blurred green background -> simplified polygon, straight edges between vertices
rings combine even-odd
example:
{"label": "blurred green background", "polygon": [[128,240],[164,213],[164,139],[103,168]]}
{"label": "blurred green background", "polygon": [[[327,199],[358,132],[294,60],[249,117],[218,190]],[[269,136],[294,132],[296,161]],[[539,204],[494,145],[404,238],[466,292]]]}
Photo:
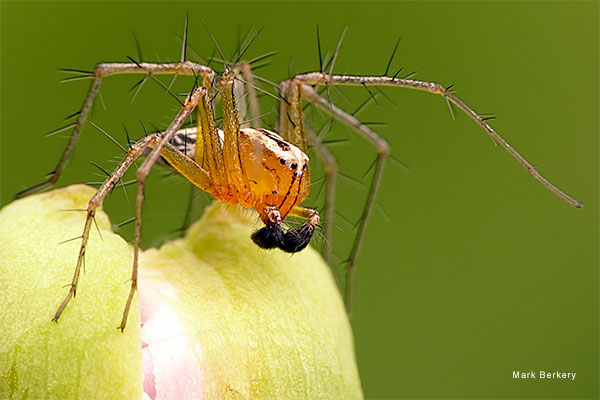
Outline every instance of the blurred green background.
{"label": "blurred green background", "polygon": [[[67,132],[47,139],[44,134],[67,123],[62,119],[79,109],[90,81],[60,83],[60,68],[91,70],[99,61],[126,61],[126,56],[138,57],[132,31],[137,35],[145,61],[177,61],[186,12],[190,15],[189,45],[207,59],[215,48],[200,20],[204,19],[229,58],[250,28],[266,25],[245,56],[246,60],[275,50],[278,54],[256,73],[276,83],[296,73],[319,69],[315,27],[319,25],[324,56],[332,53],[344,25],[349,28],[336,64],[335,73],[383,75],[396,40],[403,36],[390,73],[404,66],[403,74],[418,71],[416,78],[455,85],[458,95],[477,111],[498,116],[491,124],[548,178],[586,205],[583,211],[574,210],[536,182],[503,149],[496,147],[475,123],[458,112],[454,122],[442,98],[404,89],[386,88],[379,98],[358,116],[364,121],[385,123],[371,126],[392,144],[393,154],[409,171],[392,162],[387,165],[377,202],[357,264],[355,310],[352,318],[358,363],[366,398],[598,398],[598,127],[598,2],[425,2],[349,2],[263,3],[97,2],[1,2],[1,202],[6,205],[18,191],[39,182],[54,167],[66,143]],[[134,139],[143,134],[139,121],[165,128],[177,111],[179,105],[155,83],[148,81],[132,105],[130,89],[141,77],[109,77],[101,87],[106,110],[97,101],[92,119],[125,144],[124,124]],[[351,248],[352,226],[359,218],[372,172],[364,177],[376,153],[367,142],[337,122],[326,135],[327,140],[350,139],[331,147],[346,178],[339,178],[334,247],[337,271]],[[147,185],[143,235],[146,248],[178,234],[184,218],[191,185],[158,170]],[[110,170],[123,154],[89,123],[60,185],[103,180],[91,160]],[[115,224],[134,216],[133,189],[129,187],[129,204],[119,188],[104,204]],[[361,87],[330,91],[334,102],[351,112],[370,95]],[[513,380],[513,370],[576,372],[576,380]],[[324,202],[317,185],[304,205],[322,208]],[[310,109],[306,121],[317,130],[328,120]],[[179,77],[174,90],[190,89],[191,80]],[[275,108],[275,101],[263,95],[264,112]],[[314,181],[322,175],[318,161],[313,161]],[[127,238],[132,238],[131,224],[120,229]]]}

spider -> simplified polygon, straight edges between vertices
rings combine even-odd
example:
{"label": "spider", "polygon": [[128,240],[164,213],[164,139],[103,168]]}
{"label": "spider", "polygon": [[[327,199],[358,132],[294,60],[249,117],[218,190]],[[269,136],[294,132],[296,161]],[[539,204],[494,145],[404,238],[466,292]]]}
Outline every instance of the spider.
{"label": "spider", "polygon": [[[258,104],[251,63],[239,62],[249,44],[233,63],[228,65],[214,38],[208,31],[224,61],[225,69],[221,75],[207,66],[186,60],[187,19],[181,57],[178,63],[151,63],[132,60],[127,63],[98,63],[91,76],[92,83],[81,109],[70,140],[53,173],[48,180],[19,194],[23,196],[53,186],[68,163],[103,78],[110,75],[125,74],[145,74],[145,80],[159,74],[195,76],[196,83],[167,130],[148,135],[131,145],[124,158],[97,191],[88,204],[79,255],[68,293],[56,311],[52,321],[57,321],[76,292],[91,227],[97,208],[139,156],[148,155],[137,172],[136,223],[131,286],[119,328],[124,330],[137,284],[139,251],[145,181],[153,165],[162,158],[174,169],[197,187],[223,202],[256,209],[264,226],[252,233],[252,241],[265,250],[276,248],[292,253],[303,250],[309,243],[320,222],[318,211],[298,205],[307,197],[310,187],[310,172],[307,142],[312,144],[323,159],[330,177],[336,173],[336,163],[319,137],[304,124],[303,100],[318,107],[335,118],[350,126],[374,144],[378,153],[373,178],[346,269],[345,295],[346,305],[350,309],[355,263],[380,184],[384,166],[390,152],[389,144],[367,126],[320,95],[316,88],[330,85],[391,86],[424,91],[443,97],[447,103],[455,105],[483,128],[492,139],[505,149],[537,180],[565,201],[577,208],[583,208],[580,203],[563,192],[543,177],[485,121],[449,89],[437,83],[389,76],[354,76],[333,74],[333,68],[343,35],[340,39],[329,70],[299,74],[279,83],[279,111],[276,132],[260,128]],[[248,91],[252,128],[241,128],[240,117],[242,103],[240,93]],[[223,111],[223,128],[218,128],[213,107],[216,96],[221,96]],[[326,224],[325,231],[324,257],[329,263],[331,256],[331,224]],[[295,216],[306,220],[300,226],[285,229],[283,222],[287,216]],[[324,220],[332,221],[333,212],[333,192],[329,190]],[[182,128],[183,123],[197,110],[196,128]]]}

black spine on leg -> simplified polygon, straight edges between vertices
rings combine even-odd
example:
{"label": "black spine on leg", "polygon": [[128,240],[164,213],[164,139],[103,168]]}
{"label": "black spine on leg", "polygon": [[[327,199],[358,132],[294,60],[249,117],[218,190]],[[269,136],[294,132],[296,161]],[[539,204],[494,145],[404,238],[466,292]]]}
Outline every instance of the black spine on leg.
{"label": "black spine on leg", "polygon": [[251,238],[255,244],[264,249],[272,249],[277,247],[281,247],[284,239],[284,233],[282,228],[280,224],[268,224],[264,227],[254,232],[251,236]]}
{"label": "black spine on leg", "polygon": [[283,251],[291,253],[298,252],[304,249],[309,243],[311,239],[314,232],[315,228],[309,221],[305,221],[300,227],[290,229],[283,235],[283,239],[279,247]]}

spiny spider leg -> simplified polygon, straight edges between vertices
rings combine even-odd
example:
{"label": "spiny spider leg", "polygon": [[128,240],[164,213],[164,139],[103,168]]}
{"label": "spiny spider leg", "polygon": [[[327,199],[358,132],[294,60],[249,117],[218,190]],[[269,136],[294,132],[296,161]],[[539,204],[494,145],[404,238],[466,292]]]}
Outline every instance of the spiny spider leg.
{"label": "spiny spider leg", "polygon": [[197,76],[201,74],[204,76],[215,73],[211,69],[203,65],[188,61],[176,63],[146,63],[142,62],[136,63],[102,63],[97,65],[92,74],[92,83],[80,111],[71,137],[55,169],[47,180],[21,192],[15,197],[19,198],[42,190],[52,186],[57,182],[62,172],[68,163],[72,154],[90,109],[99,90],[102,78],[106,76],[120,74],[145,74],[148,76],[159,74],[190,75]]}
{"label": "spiny spider leg", "polygon": [[257,93],[254,82],[254,76],[252,72],[250,63],[242,63],[239,68],[244,78],[247,83],[245,86],[248,92],[249,104],[250,127],[257,129],[261,129],[261,121],[259,117],[260,115],[260,108]]}
{"label": "spiny spider leg", "polygon": [[377,77],[370,77],[335,75],[330,75],[319,72],[307,73],[293,78],[301,81],[307,85],[352,85],[375,86],[392,86],[420,90],[440,95],[457,106],[472,119],[480,125],[488,134],[492,138],[505,149],[537,180],[558,196],[573,206],[580,209],[584,207],[582,204],[559,189],[536,171],[535,167],[526,160],[486,123],[486,121],[475,112],[453,93],[438,83],[432,82],[407,79],[395,78],[385,76]]}
{"label": "spiny spider leg", "polygon": [[308,101],[318,106],[335,117],[343,122],[352,126],[360,133],[373,142],[376,147],[378,152],[374,176],[370,187],[369,194],[360,219],[360,223],[346,267],[345,298],[347,311],[350,313],[352,309],[352,301],[353,281],[355,269],[355,263],[366,229],[367,222],[375,202],[377,193],[382,177],[384,164],[390,152],[390,148],[387,142],[354,117],[332,104],[321,96],[310,86],[306,85],[302,85],[302,97]]}
{"label": "spiny spider leg", "polygon": [[[326,262],[331,266],[332,264],[332,255],[333,249],[332,245],[333,235],[333,224],[335,213],[335,192],[338,169],[337,161],[319,136],[308,127],[306,133],[308,140],[314,148],[324,167],[325,177],[325,195],[324,226],[324,233],[323,256]],[[337,277],[335,273],[336,279],[337,282]],[[339,287],[341,287],[338,282]]]}
{"label": "spiny spider leg", "polygon": [[128,169],[138,157],[142,154],[144,149],[148,146],[149,142],[156,139],[156,135],[152,135],[144,138],[132,145],[124,158],[107,180],[102,184],[98,190],[90,200],[88,204],[86,218],[83,232],[81,237],[82,241],[74,273],[67,296],[64,299],[57,310],[52,320],[56,322],[60,317],[71,299],[75,296],[81,269],[85,255],[88,240],[92,221],[95,215],[96,210],[102,203],[104,199],[111,191],[114,186],[124,175]]}
{"label": "spiny spider leg", "polygon": [[[137,173],[138,188],[136,202],[136,219],[134,249],[134,257],[130,292],[125,307],[122,320],[119,329],[124,330],[132,300],[137,287],[138,259],[141,234],[142,212],[144,193],[145,181],[155,163],[156,163],[161,155],[167,159],[171,165],[177,169],[180,173],[204,190],[208,190],[210,186],[210,178],[207,173],[186,157],[177,152],[169,153],[170,147],[166,146],[176,132],[183,124],[197,106],[200,100],[206,98],[206,89],[202,87],[193,90],[189,95],[182,109],[175,118],[165,133],[161,136],[140,168]],[[164,147],[167,151],[162,151]]]}
{"label": "spiny spider leg", "polygon": [[173,136],[196,107],[200,99],[206,96],[206,89],[197,87],[187,98],[184,106],[164,133],[157,133],[143,138],[131,146],[124,158],[114,171],[98,190],[89,202],[79,255],[69,291],[53,317],[53,322],[58,320],[69,302],[75,295],[88,241],[91,224],[97,208],[102,205],[104,199],[115,185],[124,175],[138,157],[143,154],[147,147],[153,148],[149,155],[138,171],[137,177],[138,185],[136,208],[136,223],[131,288],[124,310],[123,316],[119,329],[124,330],[129,311],[137,285],[138,256],[141,231],[141,218],[145,179],[160,155],[166,158],[171,165],[196,185],[204,190],[210,190],[211,183],[209,174],[168,143]]}
{"label": "spiny spider leg", "polygon": [[[353,127],[376,145],[378,152],[375,174],[367,201],[364,208],[358,232],[353,245],[346,272],[345,298],[348,311],[351,310],[352,300],[353,278],[356,259],[364,234],[371,209],[375,203],[375,197],[382,175],[384,162],[389,152],[389,145],[381,138],[351,115],[338,108],[322,97],[310,85],[334,85],[393,86],[420,90],[440,95],[457,106],[471,118],[477,122],[492,138],[504,148],[537,180],[565,201],[577,208],[581,209],[583,205],[559,189],[538,173],[532,165],[527,161],[487,124],[484,119],[477,114],[453,93],[438,83],[386,77],[371,77],[332,75],[319,72],[315,72],[295,76],[290,80],[282,82],[280,87],[282,92],[286,91],[296,83],[302,82],[301,94],[304,99],[318,106],[326,112],[345,123]],[[284,118],[283,112],[287,112],[287,106],[281,102],[279,123],[285,127],[288,123]],[[293,124],[292,120],[288,114],[289,123]]]}

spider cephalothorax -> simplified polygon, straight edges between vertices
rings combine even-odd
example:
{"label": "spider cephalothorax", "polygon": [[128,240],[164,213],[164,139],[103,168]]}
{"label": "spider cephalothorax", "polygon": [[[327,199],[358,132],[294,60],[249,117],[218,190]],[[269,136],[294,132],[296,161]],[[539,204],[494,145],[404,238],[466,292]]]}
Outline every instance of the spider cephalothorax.
{"label": "spider cephalothorax", "polygon": [[[308,194],[309,168],[308,169],[309,158],[304,152],[275,133],[265,129],[246,128],[239,131],[238,142],[241,175],[243,179],[241,188],[229,182],[213,187],[212,195],[219,200],[232,204],[241,204],[247,207],[254,207],[258,212],[265,226],[254,233],[251,238],[260,247],[266,249],[279,248],[287,252],[298,252],[307,246],[320,219],[316,211],[296,207]],[[186,129],[178,131],[170,142],[171,145],[191,159],[195,159],[194,147],[197,140],[197,129]],[[307,213],[308,220],[297,228],[291,228],[285,231],[282,225],[283,220],[295,207],[297,212]],[[224,140],[224,132],[219,130],[219,151],[223,152]]]}

